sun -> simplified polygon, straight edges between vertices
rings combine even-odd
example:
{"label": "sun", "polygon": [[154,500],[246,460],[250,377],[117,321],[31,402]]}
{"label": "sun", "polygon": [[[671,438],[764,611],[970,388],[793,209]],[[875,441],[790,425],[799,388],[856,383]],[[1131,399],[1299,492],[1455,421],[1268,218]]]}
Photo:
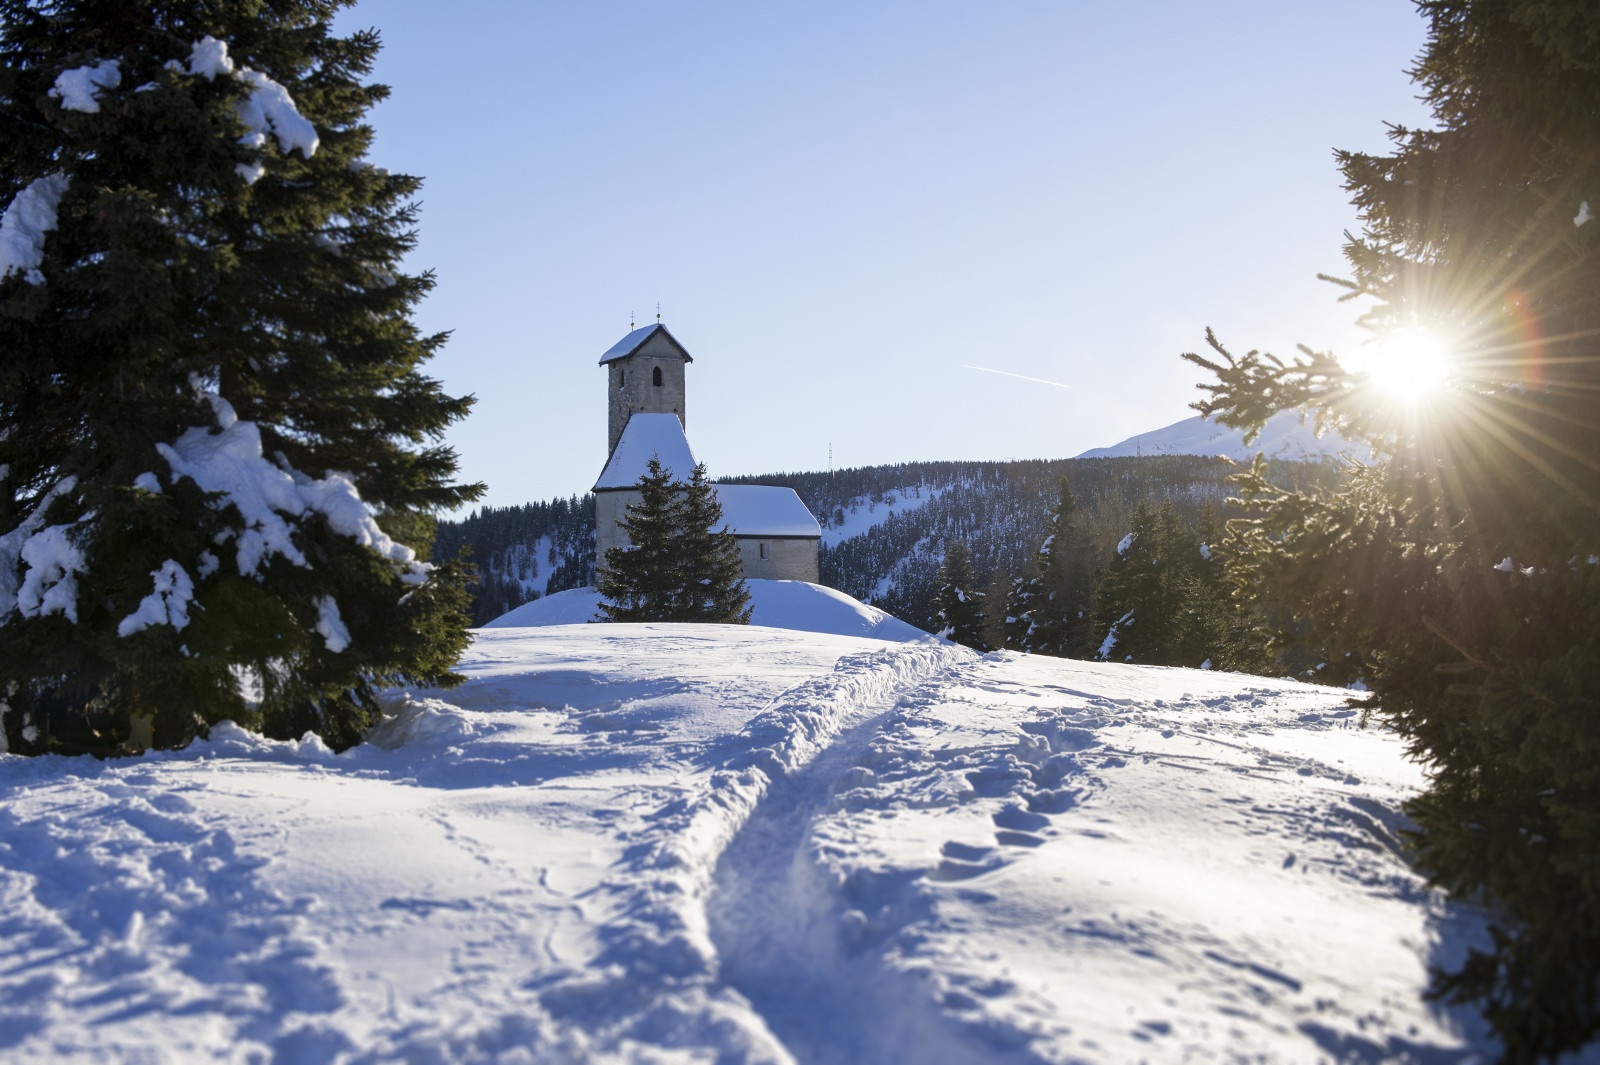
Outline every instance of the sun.
{"label": "sun", "polygon": [[1450,345],[1437,334],[1420,330],[1407,330],[1391,334],[1375,345],[1366,361],[1372,384],[1394,398],[1405,400],[1420,400],[1439,390],[1451,376],[1453,363]]}

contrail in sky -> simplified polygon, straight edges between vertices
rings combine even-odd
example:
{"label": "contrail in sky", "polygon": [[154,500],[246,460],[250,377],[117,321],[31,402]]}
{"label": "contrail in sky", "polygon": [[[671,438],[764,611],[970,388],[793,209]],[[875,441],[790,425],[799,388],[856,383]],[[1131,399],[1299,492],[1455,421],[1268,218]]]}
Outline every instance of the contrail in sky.
{"label": "contrail in sky", "polygon": [[1027,381],[1063,388],[1070,388],[1071,386],[1063,383],[1017,374],[1007,371],[983,367],[960,364],[964,368],[1007,376]]}

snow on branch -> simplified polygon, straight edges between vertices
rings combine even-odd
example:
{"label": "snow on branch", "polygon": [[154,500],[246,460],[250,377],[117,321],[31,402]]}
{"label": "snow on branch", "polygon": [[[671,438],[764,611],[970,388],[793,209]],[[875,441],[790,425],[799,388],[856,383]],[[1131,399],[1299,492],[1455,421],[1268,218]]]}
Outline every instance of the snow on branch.
{"label": "snow on branch", "polygon": [[[250,96],[238,106],[238,116],[249,131],[238,141],[247,148],[260,148],[265,144],[269,133],[275,134],[283,153],[298,149],[304,158],[310,158],[321,143],[312,123],[303,117],[285,87],[266,75],[246,67],[236,67],[228,52],[226,43],[208,35],[193,44],[187,68],[190,74],[212,80],[218,75],[230,76],[252,87]],[[260,163],[240,163],[236,169],[247,184],[252,184],[264,174],[265,168]]]}
{"label": "snow on branch", "polygon": [[120,63],[115,59],[107,59],[93,65],[76,67],[62,72],[56,79],[48,95],[61,101],[63,109],[93,114],[100,111],[98,96],[101,88],[114,88],[121,83]]}
{"label": "snow on branch", "polygon": [[118,636],[124,637],[154,625],[169,624],[176,630],[181,630],[189,624],[188,605],[193,597],[193,581],[179,563],[169,558],[158,570],[151,573],[154,583],[154,591],[142,600],[137,610],[122,620],[118,628]]}
{"label": "snow on branch", "polygon": [[0,217],[0,281],[14,272],[21,273],[30,284],[39,285],[45,281],[39,268],[42,263],[45,234],[56,228],[59,202],[69,185],[69,178],[64,174],[56,173],[33,181],[14,198]]}
{"label": "snow on branch", "polygon": [[202,393],[215,410],[220,433],[201,427],[190,428],[172,444],[157,444],[157,449],[171,468],[173,481],[189,476],[203,490],[222,494],[217,507],[235,506],[244,523],[234,534],[237,567],[242,576],[256,576],[262,563],[277,554],[298,566],[310,568],[310,563],[294,543],[290,519],[312,512],[323,514],[332,530],[404,568],[400,579],[409,584],[423,584],[432,566],[416,561],[414,550],[394,541],[379,526],[363,502],[350,475],[332,470],[323,479],[314,479],[292,468],[276,466],[264,457],[258,425],[238,419],[230,403],[214,393]]}
{"label": "snow on branch", "polygon": [[70,536],[70,531],[77,523],[48,526],[30,537],[21,545],[20,558],[28,567],[21,586],[16,593],[16,607],[24,617],[37,617],[62,612],[73,624],[78,621],[76,576],[85,569],[86,563],[82,553]]}
{"label": "snow on branch", "polygon": [[334,653],[340,653],[350,645],[351,637],[340,615],[336,601],[331,596],[320,596],[315,600],[319,611],[319,619],[314,630],[324,638],[327,649]]}
{"label": "snow on branch", "polygon": [[[11,607],[19,605],[18,563],[26,559],[33,565],[33,560],[47,561],[41,548],[29,546],[43,527],[45,514],[56,498],[74,490],[77,478],[68,476],[48,491],[25,520],[16,528],[0,536],[0,624],[4,624]],[[42,603],[45,574],[36,576],[30,571],[24,582],[30,589],[29,601],[37,606]],[[75,586],[70,585],[60,593],[62,597],[70,595],[73,601],[71,616],[75,618]],[[56,577],[56,581],[67,575],[63,567]]]}

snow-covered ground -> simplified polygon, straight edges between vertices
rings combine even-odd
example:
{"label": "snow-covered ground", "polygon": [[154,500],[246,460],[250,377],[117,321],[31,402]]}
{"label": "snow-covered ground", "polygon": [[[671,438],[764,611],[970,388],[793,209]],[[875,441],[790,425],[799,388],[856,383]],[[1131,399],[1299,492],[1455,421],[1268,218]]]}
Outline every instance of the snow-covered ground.
{"label": "snow-covered ground", "polygon": [[1360,726],[1334,690],[1240,676],[973,652],[936,641],[894,642],[780,628],[589,624],[482,629],[461,667],[471,680],[456,691],[399,694],[369,744],[335,757],[314,741],[271,743],[224,726],[189,750],[118,761],[0,758],[0,1061],[794,1062],[1468,1061],[1491,1050],[1474,1018],[1438,1013],[1420,1000],[1429,962],[1454,959],[1481,930],[1478,916],[1429,892],[1399,855],[1397,805],[1422,782],[1393,736]]}

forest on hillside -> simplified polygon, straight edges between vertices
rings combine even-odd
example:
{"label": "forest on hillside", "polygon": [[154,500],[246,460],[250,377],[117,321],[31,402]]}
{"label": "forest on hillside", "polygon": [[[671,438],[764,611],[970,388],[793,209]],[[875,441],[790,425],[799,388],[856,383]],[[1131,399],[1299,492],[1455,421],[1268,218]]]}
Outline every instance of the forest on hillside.
{"label": "forest on hillside", "polygon": [[[939,628],[935,598],[946,542],[958,538],[969,546],[978,580],[1025,576],[1049,530],[1049,510],[1065,477],[1079,502],[1080,516],[1097,557],[1110,560],[1139,502],[1173,502],[1184,521],[1193,526],[1207,503],[1220,509],[1235,467],[1223,460],[1194,455],[1050,460],[917,462],[826,471],[723,478],[722,482],[792,487],[824,526],[820,581],[925,629]],[[594,584],[594,514],[592,494],[518,506],[479,508],[459,522],[440,522],[435,541],[435,560],[452,559],[465,549],[478,572],[473,588],[473,625],[480,625],[538,596]],[[1338,477],[1333,464],[1274,463],[1271,476],[1285,484],[1324,484]]]}

